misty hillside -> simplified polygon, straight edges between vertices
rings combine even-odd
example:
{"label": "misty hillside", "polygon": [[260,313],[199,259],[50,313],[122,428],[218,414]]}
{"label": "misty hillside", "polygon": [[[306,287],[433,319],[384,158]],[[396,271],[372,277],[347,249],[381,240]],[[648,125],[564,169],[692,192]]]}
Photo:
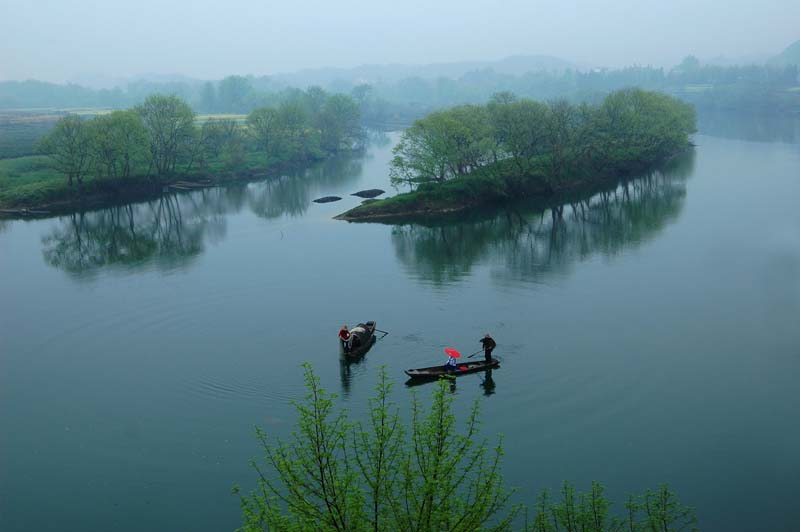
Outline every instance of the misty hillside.
{"label": "misty hillside", "polygon": [[326,86],[333,82],[342,81],[361,83],[391,83],[410,78],[434,79],[442,77],[456,79],[471,71],[490,69],[500,74],[519,75],[529,72],[544,71],[561,72],[568,69],[580,69],[580,66],[560,58],[543,55],[513,55],[497,61],[471,61],[424,64],[381,64],[362,65],[351,68],[330,68],[306,69],[295,72],[276,74],[273,78],[289,86],[306,87],[312,85]]}
{"label": "misty hillside", "polygon": [[800,40],[799,40],[790,45],[779,54],[770,59],[769,63],[776,65],[800,65]]}

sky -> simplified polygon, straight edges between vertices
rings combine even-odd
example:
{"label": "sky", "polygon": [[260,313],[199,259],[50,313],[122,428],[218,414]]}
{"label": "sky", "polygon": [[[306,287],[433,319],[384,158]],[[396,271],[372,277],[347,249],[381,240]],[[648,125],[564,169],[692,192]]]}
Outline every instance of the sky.
{"label": "sky", "polygon": [[32,78],[60,82],[90,75],[121,78],[147,74],[180,75],[213,80],[232,74],[262,75],[320,67],[349,67],[367,63],[424,63],[497,59],[516,54],[547,54],[585,65],[612,67],[639,65],[672,66],[691,53],[705,60],[722,55],[739,59],[774,55],[800,37],[800,0],[602,0],[427,0],[320,0],[0,0],[0,80]]}

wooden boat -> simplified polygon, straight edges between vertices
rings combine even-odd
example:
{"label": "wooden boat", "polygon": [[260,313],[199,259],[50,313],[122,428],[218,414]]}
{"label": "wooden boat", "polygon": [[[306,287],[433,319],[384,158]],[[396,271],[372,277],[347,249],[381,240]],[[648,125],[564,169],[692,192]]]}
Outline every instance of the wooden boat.
{"label": "wooden boat", "polygon": [[489,369],[499,366],[499,360],[494,358],[489,361],[482,360],[471,362],[460,363],[455,371],[449,371],[442,365],[424,368],[412,369],[406,370],[405,373],[413,379],[417,379],[421,380],[428,379],[432,380],[444,376],[457,376]]}
{"label": "wooden boat", "polygon": [[345,349],[340,340],[340,346],[344,355],[349,358],[357,358],[365,355],[376,341],[375,331],[376,321],[369,321],[365,323],[360,323],[350,330],[351,337],[349,349]]}

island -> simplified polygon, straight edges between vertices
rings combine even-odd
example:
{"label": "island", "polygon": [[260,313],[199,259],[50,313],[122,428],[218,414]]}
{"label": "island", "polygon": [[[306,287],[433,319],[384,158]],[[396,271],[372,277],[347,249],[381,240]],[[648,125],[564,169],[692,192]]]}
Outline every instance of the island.
{"label": "island", "polygon": [[429,114],[404,131],[394,153],[390,168],[391,183],[398,189],[408,187],[407,192],[358,206],[335,217],[346,221],[386,221],[451,214],[491,204],[498,204],[531,196],[546,196],[561,191],[646,172],[691,146],[690,135],[696,131],[696,115],[692,106],[666,94],[636,89],[626,89],[610,93],[598,104],[574,104],[564,100],[542,103],[505,93],[496,94],[486,105],[463,105]]}

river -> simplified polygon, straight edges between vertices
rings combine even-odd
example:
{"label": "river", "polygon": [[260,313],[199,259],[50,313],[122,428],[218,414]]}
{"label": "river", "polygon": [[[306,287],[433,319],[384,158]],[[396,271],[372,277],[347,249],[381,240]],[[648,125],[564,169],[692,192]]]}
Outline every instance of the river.
{"label": "river", "polygon": [[[584,489],[593,478],[605,483],[612,500],[668,481],[686,504],[696,507],[702,531],[796,530],[800,512],[795,493],[800,479],[800,216],[800,129],[795,121],[745,121],[716,116],[701,120],[695,148],[660,171],[631,182],[567,198],[561,217],[533,202],[436,223],[396,225],[345,223],[331,218],[361,201],[349,193],[375,187],[390,190],[386,169],[397,133],[374,137],[364,157],[328,161],[302,174],[268,181],[200,191],[85,214],[31,221],[0,221],[0,531],[234,530],[240,522],[238,499],[229,493],[234,483],[249,489],[256,479],[247,462],[258,453],[253,425],[280,437],[289,434],[295,417],[289,401],[303,397],[301,361],[311,362],[321,379],[358,417],[374,385],[377,368],[385,364],[395,383],[395,400],[405,405],[413,392],[425,399],[431,387],[405,387],[403,369],[442,363],[445,344],[471,354],[484,332],[495,335],[502,366],[491,375],[464,375],[453,390],[459,416],[478,398],[486,436],[504,435],[506,483],[520,488],[515,500],[533,504],[536,493],[568,479]],[[335,336],[341,324],[371,319],[390,332],[359,365],[341,365]],[[342,195],[340,203],[316,204],[310,200],[325,195]]]}

